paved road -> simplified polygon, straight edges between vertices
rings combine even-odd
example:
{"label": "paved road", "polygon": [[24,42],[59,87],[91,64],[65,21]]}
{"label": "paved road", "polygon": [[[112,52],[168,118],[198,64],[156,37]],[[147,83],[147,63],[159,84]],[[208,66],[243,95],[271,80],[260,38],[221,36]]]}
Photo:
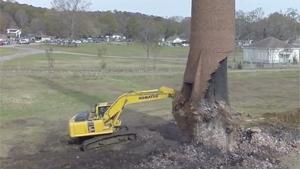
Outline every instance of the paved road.
{"label": "paved road", "polygon": [[0,63],[3,62],[13,60],[19,58],[20,58],[31,55],[43,53],[45,52],[42,50],[30,48],[19,47],[15,47],[13,46],[8,48],[13,48],[19,51],[15,54],[5,56],[1,56],[0,59]]}

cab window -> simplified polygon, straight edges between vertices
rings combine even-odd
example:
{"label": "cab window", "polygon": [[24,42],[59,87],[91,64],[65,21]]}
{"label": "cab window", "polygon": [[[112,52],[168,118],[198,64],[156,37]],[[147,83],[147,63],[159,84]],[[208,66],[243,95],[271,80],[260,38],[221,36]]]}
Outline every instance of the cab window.
{"label": "cab window", "polygon": [[99,116],[102,117],[103,117],[105,112],[106,112],[109,107],[110,106],[106,106],[104,107],[100,107],[98,108]]}

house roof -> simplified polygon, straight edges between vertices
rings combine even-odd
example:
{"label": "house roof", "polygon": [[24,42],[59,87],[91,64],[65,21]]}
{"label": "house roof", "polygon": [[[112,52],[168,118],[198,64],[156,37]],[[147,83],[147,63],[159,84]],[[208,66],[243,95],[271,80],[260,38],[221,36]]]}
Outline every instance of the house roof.
{"label": "house roof", "polygon": [[7,29],[7,32],[10,33],[16,33],[22,31],[19,29]]}
{"label": "house roof", "polygon": [[288,43],[284,41],[282,41],[273,37],[268,37],[268,38],[255,42],[248,47],[253,48],[273,48],[271,49],[278,48],[284,48],[288,47]]}
{"label": "house roof", "polygon": [[166,41],[173,41],[178,38],[181,38],[178,36],[172,36],[168,38],[167,37]]}
{"label": "house roof", "polygon": [[166,39],[166,41],[173,41],[179,39],[183,41],[185,41],[187,40],[179,36],[175,35],[176,36],[172,36]]}
{"label": "house roof", "polygon": [[289,45],[292,47],[296,48],[300,48],[300,38],[293,40],[289,42]]}

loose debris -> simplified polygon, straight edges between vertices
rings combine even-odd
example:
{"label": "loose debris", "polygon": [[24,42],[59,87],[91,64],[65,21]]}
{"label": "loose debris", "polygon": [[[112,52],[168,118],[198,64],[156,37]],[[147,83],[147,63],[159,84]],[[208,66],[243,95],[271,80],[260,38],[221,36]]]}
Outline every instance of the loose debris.
{"label": "loose debris", "polygon": [[267,133],[263,132],[258,128],[254,128],[252,129],[241,129],[239,132],[234,149],[225,153],[221,149],[211,146],[201,144],[185,145],[178,147],[172,147],[166,152],[156,155],[150,157],[137,166],[135,168],[147,168],[182,169],[204,168],[206,169],[219,168],[240,168],[251,169],[255,168],[260,169],[268,169],[285,168],[277,158],[281,156],[297,150],[295,144],[300,141],[300,133],[298,136],[297,140],[287,140],[283,138],[274,137]]}

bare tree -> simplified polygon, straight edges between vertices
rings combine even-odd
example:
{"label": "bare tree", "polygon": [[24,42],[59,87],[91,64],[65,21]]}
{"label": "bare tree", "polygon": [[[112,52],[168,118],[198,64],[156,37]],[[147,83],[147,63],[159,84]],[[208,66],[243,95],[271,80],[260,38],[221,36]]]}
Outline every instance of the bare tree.
{"label": "bare tree", "polygon": [[184,18],[181,22],[180,25],[180,29],[179,27],[181,34],[181,36],[187,39],[190,37],[190,32],[191,22],[191,18],[187,17],[188,18]]}
{"label": "bare tree", "polygon": [[156,45],[155,48],[152,48],[152,53],[153,53],[152,57],[153,69],[154,71],[157,70],[157,59],[158,55],[161,51],[161,49],[162,49],[160,45]]}
{"label": "bare tree", "polygon": [[51,75],[54,71],[55,58],[53,56],[53,48],[51,47],[46,49],[45,50],[45,55],[47,59],[48,67],[48,71],[49,79]]}
{"label": "bare tree", "polygon": [[16,24],[14,20],[8,13],[3,13],[5,12],[0,11],[0,30],[1,32],[5,32],[7,28],[11,27],[12,26],[16,26]]}
{"label": "bare tree", "polygon": [[17,23],[17,24],[20,28],[24,28],[29,21],[28,16],[26,12],[23,10],[22,9],[18,10],[15,14],[15,19]]}
{"label": "bare tree", "polygon": [[32,20],[30,24],[30,29],[32,33],[43,33],[45,29],[45,22],[39,18],[36,18],[32,19]]}
{"label": "bare tree", "polygon": [[258,8],[254,10],[250,12],[249,12],[248,16],[251,22],[255,22],[259,21],[263,19],[265,14],[264,13],[264,12],[262,8]]}
{"label": "bare tree", "polygon": [[156,48],[158,45],[160,34],[159,29],[153,20],[147,20],[143,27],[140,35],[141,41],[146,52],[146,56],[148,60],[150,57],[150,55],[151,49]]}
{"label": "bare tree", "polygon": [[160,27],[152,20],[147,20],[143,25],[142,30],[139,36],[140,36],[141,43],[145,51],[146,57],[146,58],[143,66],[145,70],[150,62],[150,57],[153,56],[153,68],[155,69],[156,67],[156,56],[153,55],[157,54],[159,51],[160,47],[158,43],[159,43],[159,39],[162,34],[161,31]]}
{"label": "bare tree", "polygon": [[65,20],[68,24],[66,25],[69,25],[69,36],[70,38],[74,38],[76,29],[75,30],[75,25],[79,23],[80,21],[77,16],[79,15],[89,7],[91,3],[89,1],[85,0],[53,0],[51,3],[53,8],[58,11],[64,16],[61,17],[67,19]]}
{"label": "bare tree", "polygon": [[97,51],[97,56],[99,60],[99,71],[105,70],[107,66],[106,59],[105,61],[104,55],[106,54],[107,50],[108,49],[104,46],[100,46]]}

